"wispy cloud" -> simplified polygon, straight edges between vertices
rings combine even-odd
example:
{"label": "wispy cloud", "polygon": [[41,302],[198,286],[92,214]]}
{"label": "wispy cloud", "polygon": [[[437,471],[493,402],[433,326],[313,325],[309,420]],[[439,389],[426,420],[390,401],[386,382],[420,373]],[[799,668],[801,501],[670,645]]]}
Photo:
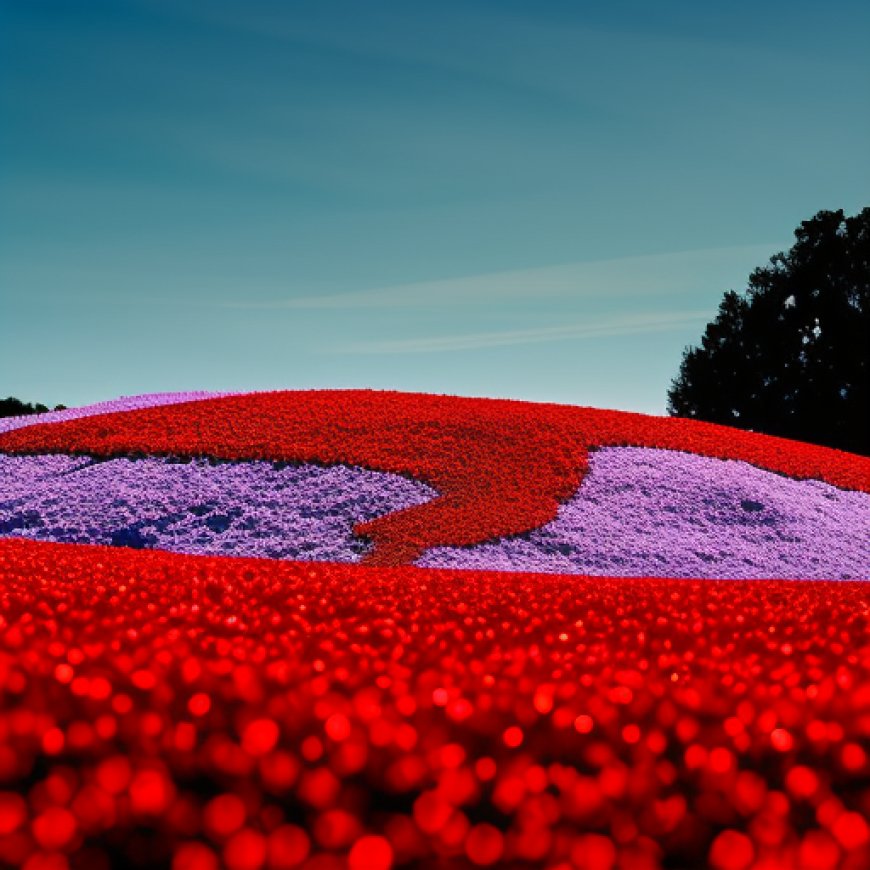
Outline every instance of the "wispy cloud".
{"label": "wispy cloud", "polygon": [[[305,45],[357,57],[387,60],[417,68],[434,68],[476,79],[525,88],[547,97],[557,96],[589,105],[596,103],[613,111],[605,92],[645,92],[656,98],[665,81],[687,90],[698,86],[688,76],[670,80],[660,57],[666,52],[686,69],[709,64],[729,64],[738,52],[756,67],[784,62],[795,52],[767,39],[753,39],[741,33],[739,41],[718,30],[691,34],[657,26],[599,24],[595,26],[563,19],[555,23],[542,16],[517,14],[494,5],[479,13],[467,5],[438,5],[428,12],[421,4],[391,7],[386,15],[375,6],[366,6],[363,19],[353,14],[323,16],[301,12],[288,17],[279,5],[271,9],[249,4],[241,15],[233,4],[172,3],[173,12],[208,21],[211,25],[292,45]],[[623,75],[623,57],[637,56],[649,74],[641,78]],[[658,98],[640,101],[634,108],[658,117],[668,107]],[[607,78],[609,89],[600,88],[601,78]],[[802,57],[802,64],[814,63],[814,59]]]}
{"label": "wispy cloud", "polygon": [[593,319],[574,324],[524,329],[385,340],[356,342],[324,348],[326,352],[342,354],[404,354],[439,353],[558,341],[566,339],[595,338],[666,331],[690,323],[701,322],[710,315],[708,310],[688,310]]}
{"label": "wispy cloud", "polygon": [[548,298],[583,298],[675,295],[692,292],[721,280],[732,281],[734,275],[746,275],[748,269],[758,265],[782,246],[766,245],[734,246],[574,263],[528,269],[504,271],[330,294],[310,295],[271,301],[232,301],[220,303],[221,307],[262,310],[301,309],[336,310],[374,308],[443,308]]}

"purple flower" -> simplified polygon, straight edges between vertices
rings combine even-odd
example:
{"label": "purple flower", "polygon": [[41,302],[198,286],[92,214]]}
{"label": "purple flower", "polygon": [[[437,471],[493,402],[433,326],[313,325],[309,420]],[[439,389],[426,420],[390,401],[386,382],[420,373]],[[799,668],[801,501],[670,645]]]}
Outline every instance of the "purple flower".
{"label": "purple flower", "polygon": [[196,391],[190,392],[142,394],[75,408],[23,416],[0,418],[0,433],[42,423],[57,422],[122,411],[127,411],[229,395],[230,393]]}
{"label": "purple flower", "polygon": [[[640,448],[607,448],[591,453],[589,475],[551,523],[532,532],[470,547],[432,548],[417,562],[421,566],[600,575],[729,578],[867,579],[870,555],[870,494],[839,489],[818,481],[797,481],[737,461],[712,459],[681,452]],[[344,466],[189,460],[0,455],[0,535],[55,541],[102,543],[183,552],[357,562],[369,546],[352,533],[354,524],[427,501],[437,494],[432,488],[400,476]]]}

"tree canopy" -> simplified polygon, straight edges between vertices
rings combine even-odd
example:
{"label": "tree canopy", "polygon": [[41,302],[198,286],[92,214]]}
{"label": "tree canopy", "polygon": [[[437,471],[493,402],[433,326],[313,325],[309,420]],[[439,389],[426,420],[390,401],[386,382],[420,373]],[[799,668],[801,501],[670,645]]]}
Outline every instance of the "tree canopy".
{"label": "tree canopy", "polygon": [[870,455],[870,207],[849,218],[841,211],[821,211],[794,231],[796,242],[788,252],[772,256],[768,265],[752,272],[745,293],[725,292],[716,319],[707,325],[700,346],[685,348],[679,372],[668,392],[669,413],[829,446]]}
{"label": "tree canopy", "polygon": [[[49,407],[39,403],[26,403],[12,396],[0,400],[0,417],[21,416],[49,412]],[[66,406],[58,405],[53,410],[63,410]]]}

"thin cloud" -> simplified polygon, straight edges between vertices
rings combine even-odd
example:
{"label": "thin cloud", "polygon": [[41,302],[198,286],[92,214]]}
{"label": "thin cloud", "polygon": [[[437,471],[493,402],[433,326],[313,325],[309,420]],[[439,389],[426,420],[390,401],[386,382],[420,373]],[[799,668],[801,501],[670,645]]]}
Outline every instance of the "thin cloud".
{"label": "thin cloud", "polygon": [[[633,77],[611,76],[610,86],[620,92],[641,87],[654,94],[668,81],[658,61],[665,52],[679,59],[688,69],[700,63],[730,63],[738,51],[752,68],[787,61],[793,53],[769,42],[741,37],[739,41],[716,34],[680,34],[652,29],[599,27],[560,21],[557,25],[534,16],[487,9],[485,15],[465,7],[450,11],[438,7],[434,18],[412,5],[405,14],[398,6],[385,17],[371,19],[373,10],[367,9],[367,17],[374,26],[362,29],[352,15],[324,20],[301,15],[291,17],[264,9],[250,10],[240,16],[236,8],[187,3],[173,3],[172,11],[236,33],[244,32],[293,46],[304,45],[349,56],[445,71],[484,81],[526,89],[533,93],[614,111],[591,72],[603,70],[619,72],[620,57],[631,56],[654,62],[643,64],[654,72],[642,82]],[[650,114],[668,110],[661,100],[654,100],[646,110]],[[410,38],[396,39],[395,33],[410,34]],[[802,63],[813,63],[813,59],[801,58]],[[517,54],[516,45],[524,46]]]}
{"label": "thin cloud", "polygon": [[221,307],[260,310],[308,309],[327,310],[394,308],[439,308],[556,297],[584,297],[642,296],[693,292],[721,279],[732,281],[734,274],[741,274],[765,261],[779,246],[767,245],[733,246],[565,264],[528,269],[504,271],[331,294],[311,295],[272,301],[232,301],[220,303]]}
{"label": "thin cloud", "polygon": [[710,315],[708,310],[690,310],[608,318],[569,325],[512,330],[363,342],[359,342],[326,348],[327,352],[342,354],[404,354],[439,353],[550,342],[568,339],[609,337],[633,334],[645,334],[670,330],[691,323],[702,321]]}

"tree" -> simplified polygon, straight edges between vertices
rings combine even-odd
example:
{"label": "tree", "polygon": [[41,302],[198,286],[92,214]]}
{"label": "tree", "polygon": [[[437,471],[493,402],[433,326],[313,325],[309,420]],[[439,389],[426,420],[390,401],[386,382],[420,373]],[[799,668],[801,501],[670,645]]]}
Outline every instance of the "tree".
{"label": "tree", "polygon": [[707,326],[699,347],[686,347],[679,371],[668,392],[668,413],[830,446],[857,453],[870,454],[870,220],[870,207],[853,217],[844,217],[843,211],[821,211],[795,231],[796,242],[788,253],[778,253],[750,276],[746,293],[725,292],[716,319]]}
{"label": "tree", "polygon": [[[48,412],[49,408],[41,404],[26,403],[12,396],[0,400],[0,417],[21,416]],[[53,410],[64,410],[66,406],[58,405]]]}

